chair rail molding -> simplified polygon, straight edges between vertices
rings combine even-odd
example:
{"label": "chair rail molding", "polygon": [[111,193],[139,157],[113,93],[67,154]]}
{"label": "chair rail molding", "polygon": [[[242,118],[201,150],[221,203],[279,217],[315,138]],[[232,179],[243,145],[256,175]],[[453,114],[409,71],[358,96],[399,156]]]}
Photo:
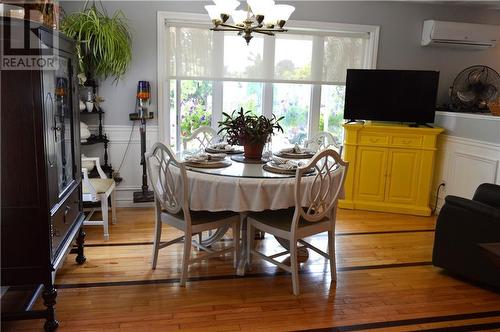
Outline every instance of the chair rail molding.
{"label": "chair rail molding", "polygon": [[[124,180],[116,186],[116,199],[118,207],[136,207],[153,206],[153,203],[133,203],[133,192],[141,189],[142,181],[142,168],[140,164],[140,141],[139,126],[136,124],[133,129],[132,125],[128,126],[118,125],[107,125],[103,126],[103,130],[107,133],[109,141],[109,159],[115,170],[120,172],[120,176]],[[146,151],[149,151],[154,143],[158,141],[158,125],[147,125]],[[82,151],[87,157],[96,156],[103,158],[103,152],[96,146],[84,146]],[[97,126],[89,126],[89,130],[94,133],[97,132]],[[123,164],[119,171],[119,167],[125,152],[126,154]],[[129,138],[130,140],[130,145],[126,153]]]}
{"label": "chair rail molding", "polygon": [[444,203],[444,197],[447,195],[455,195],[471,199],[475,190],[480,184],[486,182],[491,183],[500,184],[500,144],[460,137],[447,135],[441,135],[438,141],[438,151],[436,161],[436,170],[433,185],[433,194],[432,202],[435,202],[438,187],[441,183],[445,183],[445,187],[440,191],[436,210],[439,211]]}

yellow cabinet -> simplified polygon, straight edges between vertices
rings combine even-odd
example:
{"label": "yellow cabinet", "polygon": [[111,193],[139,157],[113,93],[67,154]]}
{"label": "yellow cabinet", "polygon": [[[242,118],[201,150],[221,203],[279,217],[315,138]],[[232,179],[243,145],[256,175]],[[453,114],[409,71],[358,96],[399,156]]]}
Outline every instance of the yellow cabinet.
{"label": "yellow cabinet", "polygon": [[430,215],[429,202],[437,135],[443,131],[441,128],[416,128],[399,125],[370,123],[362,124],[345,124],[344,159],[351,163],[345,186],[345,199],[339,201],[339,207],[344,208],[391,212],[419,215]]}

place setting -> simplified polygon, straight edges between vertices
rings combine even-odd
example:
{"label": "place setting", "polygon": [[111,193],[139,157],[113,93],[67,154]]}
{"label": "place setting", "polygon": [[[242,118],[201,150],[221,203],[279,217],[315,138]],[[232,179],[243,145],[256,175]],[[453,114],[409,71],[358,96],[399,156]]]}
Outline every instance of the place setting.
{"label": "place setting", "polygon": [[237,146],[229,144],[225,142],[221,142],[219,143],[211,144],[205,148],[205,152],[214,154],[218,154],[222,153],[232,155],[242,154],[244,151],[240,148]]}
{"label": "place setting", "polygon": [[222,168],[230,166],[233,162],[226,160],[227,154],[225,153],[208,153],[202,152],[190,155],[184,156],[184,165],[195,168]]}
{"label": "place setting", "polygon": [[[306,163],[302,161],[292,160],[280,157],[275,155],[270,157],[270,160],[262,166],[264,170],[270,172],[279,174],[283,174],[294,175],[296,172],[297,168],[304,166]],[[309,168],[304,174],[310,174],[314,172],[314,168]]]}
{"label": "place setting", "polygon": [[296,143],[293,147],[282,149],[279,151],[275,153],[275,155],[282,158],[299,159],[306,159],[314,157],[315,151],[302,147],[301,147],[297,144]]}

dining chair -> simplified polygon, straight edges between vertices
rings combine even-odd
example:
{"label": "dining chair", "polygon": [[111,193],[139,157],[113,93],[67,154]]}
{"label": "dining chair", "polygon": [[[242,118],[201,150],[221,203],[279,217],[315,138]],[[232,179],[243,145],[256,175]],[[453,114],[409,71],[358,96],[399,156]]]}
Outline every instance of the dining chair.
{"label": "dining chair", "polygon": [[[342,190],[349,163],[343,161],[338,153],[334,150],[329,148],[319,152],[305,165],[296,169],[294,194],[295,198],[295,206],[287,209],[249,213],[247,219],[247,263],[250,268],[252,260],[252,255],[256,255],[267,261],[276,265],[292,274],[293,294],[299,295],[297,242],[321,255],[330,261],[331,280],[336,281],[335,238],[335,229],[337,201]],[[254,249],[253,243],[254,239],[253,235],[256,229],[266,232],[289,242],[289,250],[269,256]],[[328,232],[328,252],[324,252],[302,239],[323,232]],[[290,266],[279,262],[274,258],[290,254]],[[312,169],[314,173],[310,174]]]}
{"label": "dining chair", "polygon": [[323,131],[315,134],[312,138],[305,141],[304,143],[304,147],[317,151],[325,149],[330,147],[334,147],[338,152],[341,157],[343,148],[338,138],[329,132]]}
{"label": "dining chair", "polygon": [[[102,220],[90,220],[97,208],[90,208],[83,223],[85,225],[99,225],[103,226],[104,240],[109,240],[109,224],[108,226],[109,212],[108,199],[111,195],[112,223],[116,224],[116,204],[115,181],[107,177],[100,165],[99,158],[95,157],[82,157],[82,164],[93,164],[93,167],[82,167],[83,178],[82,185],[82,198],[83,202],[88,202],[95,203],[100,202],[100,207],[102,215]],[[98,172],[99,178],[89,178],[88,172],[93,169],[94,166]]]}
{"label": "dining chair", "polygon": [[202,149],[207,148],[210,144],[218,142],[218,136],[216,130],[209,126],[202,126],[193,131],[193,132],[190,136],[186,137],[182,137],[183,148],[185,151],[188,147],[188,143],[192,141],[196,142],[196,147]]}
{"label": "dining chair", "polygon": [[[155,193],[155,202],[156,212],[152,264],[152,269],[156,269],[159,250],[178,242],[184,242],[180,285],[185,286],[187,277],[188,265],[202,260],[217,256],[221,256],[231,251],[234,253],[233,265],[236,267],[239,254],[240,230],[240,217],[238,213],[227,211],[218,212],[200,211],[192,211],[189,206],[190,196],[185,165],[177,159],[172,150],[163,143],[159,142],[154,144],[152,151],[146,155],[146,159],[148,175]],[[216,251],[192,240],[192,236],[204,231],[218,229],[224,227],[231,227],[233,236],[233,246]],[[182,236],[166,242],[161,242],[162,224],[167,224],[183,232]],[[207,253],[191,259],[191,248],[193,244]]]}

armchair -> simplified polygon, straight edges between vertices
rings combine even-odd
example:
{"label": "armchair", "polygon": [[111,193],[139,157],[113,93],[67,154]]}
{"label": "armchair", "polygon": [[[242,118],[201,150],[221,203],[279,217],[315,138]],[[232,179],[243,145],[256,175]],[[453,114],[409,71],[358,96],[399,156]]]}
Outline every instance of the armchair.
{"label": "armchair", "polygon": [[472,200],[450,195],[445,198],[445,204],[441,210],[437,220],[433,253],[433,265],[440,267],[465,278],[495,287],[500,289],[500,266],[496,265],[480,245],[486,243],[500,243],[500,185],[484,183],[477,188]]}

